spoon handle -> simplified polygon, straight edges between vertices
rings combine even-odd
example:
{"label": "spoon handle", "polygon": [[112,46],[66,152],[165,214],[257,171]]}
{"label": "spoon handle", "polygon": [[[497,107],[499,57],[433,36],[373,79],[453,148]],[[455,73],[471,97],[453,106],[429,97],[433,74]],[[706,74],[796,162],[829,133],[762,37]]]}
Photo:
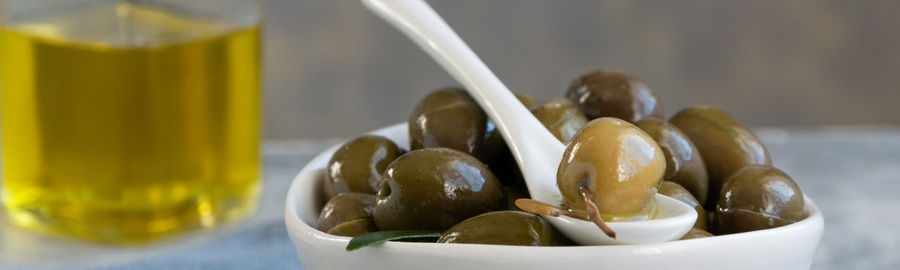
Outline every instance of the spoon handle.
{"label": "spoon handle", "polygon": [[561,203],[561,196],[556,185],[556,171],[562,157],[564,147],[515,97],[512,93],[447,24],[428,4],[421,0],[362,0],[364,5],[404,33],[424,50],[458,81],[463,84],[492,120],[508,143],[525,177],[532,198],[549,203]]}

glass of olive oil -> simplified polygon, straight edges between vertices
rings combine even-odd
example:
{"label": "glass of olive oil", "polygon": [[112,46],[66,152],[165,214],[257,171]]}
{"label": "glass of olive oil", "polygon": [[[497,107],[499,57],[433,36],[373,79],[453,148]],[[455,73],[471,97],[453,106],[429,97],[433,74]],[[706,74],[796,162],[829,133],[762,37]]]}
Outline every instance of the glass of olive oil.
{"label": "glass of olive oil", "polygon": [[248,216],[255,209],[260,188],[260,1],[250,0],[0,0],[3,15],[0,30],[0,127],[2,131],[2,199],[9,222],[26,228],[109,243],[142,243]]}

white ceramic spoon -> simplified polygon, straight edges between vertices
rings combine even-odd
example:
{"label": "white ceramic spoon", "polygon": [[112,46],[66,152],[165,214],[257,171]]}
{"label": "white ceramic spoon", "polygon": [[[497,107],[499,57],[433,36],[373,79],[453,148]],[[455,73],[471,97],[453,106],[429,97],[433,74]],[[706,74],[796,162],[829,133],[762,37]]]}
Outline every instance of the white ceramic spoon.
{"label": "white ceramic spoon", "polygon": [[[565,148],[515,97],[511,92],[427,3],[421,0],[361,0],[367,7],[407,35],[438,62],[448,72],[463,85],[491,118],[505,139],[520,166],[532,199],[552,205],[561,205],[562,197],[556,183],[556,173]],[[614,239],[607,236],[593,223],[563,216],[559,217],[545,216],[556,228],[578,243],[584,245],[653,243],[680,239],[692,226],[698,215],[691,206],[671,198],[657,194],[655,198],[659,207],[658,217],[652,220],[605,223],[617,234]]]}

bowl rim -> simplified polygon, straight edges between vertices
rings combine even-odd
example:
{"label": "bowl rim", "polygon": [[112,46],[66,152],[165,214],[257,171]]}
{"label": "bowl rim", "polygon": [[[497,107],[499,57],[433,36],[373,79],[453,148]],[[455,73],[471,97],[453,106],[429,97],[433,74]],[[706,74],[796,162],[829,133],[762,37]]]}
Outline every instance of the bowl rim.
{"label": "bowl rim", "polygon": [[[412,251],[419,250],[423,247],[442,247],[450,248],[472,246],[478,246],[488,251],[495,249],[523,249],[532,250],[551,249],[555,250],[570,249],[575,250],[594,249],[601,250],[631,248],[662,248],[682,247],[686,243],[695,243],[699,245],[707,245],[713,242],[762,237],[812,229],[819,227],[824,228],[824,218],[816,204],[804,193],[804,211],[807,215],[804,219],[786,226],[768,229],[709,237],[645,244],[605,245],[591,246],[522,246],[477,244],[444,244],[389,241],[377,246],[366,248],[383,248],[395,250],[407,250]],[[316,165],[327,161],[340,146],[346,142],[346,140],[329,147],[315,156],[296,174],[287,192],[284,210],[285,225],[291,236],[295,236],[316,242],[347,245],[352,237],[337,236],[328,234],[303,221],[297,208],[304,202],[300,199],[301,189],[312,184],[306,184],[304,180],[315,171],[320,169]],[[403,122],[384,127],[364,134],[384,136],[395,129],[405,128],[407,124]]]}

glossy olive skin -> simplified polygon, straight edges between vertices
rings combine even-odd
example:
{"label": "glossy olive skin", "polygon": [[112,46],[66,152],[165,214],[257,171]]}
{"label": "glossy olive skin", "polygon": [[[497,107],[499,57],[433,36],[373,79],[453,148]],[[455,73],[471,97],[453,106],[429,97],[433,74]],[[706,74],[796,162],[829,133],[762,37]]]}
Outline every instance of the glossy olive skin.
{"label": "glossy olive skin", "polygon": [[487,118],[485,114],[475,101],[465,90],[456,88],[445,88],[433,92],[426,96],[415,108],[408,121],[410,144],[411,150],[427,148],[440,147],[455,149],[474,156],[480,159],[484,159],[485,152],[484,143],[486,136]]}
{"label": "glossy olive skin", "polygon": [[723,187],[715,212],[715,233],[720,234],[737,233],[778,227],[790,224],[805,218],[804,199],[802,192],[795,182],[785,173],[779,169],[766,165],[749,165],[730,177]]}
{"label": "glossy olive skin", "polygon": [[680,239],[680,240],[684,240],[702,238],[715,236],[709,232],[702,229],[694,228],[692,228],[687,234]]}
{"label": "glossy olive skin", "polygon": [[439,238],[438,243],[460,243],[528,246],[546,246],[559,245],[565,243],[564,237],[551,225],[540,216],[518,211],[500,211],[482,214],[465,220],[449,229]]}
{"label": "glossy olive skin", "polygon": [[697,219],[693,227],[702,230],[707,230],[707,213],[702,204],[684,187],[672,181],[662,181],[658,189],[658,193],[675,199],[683,202],[693,207],[697,213]]}
{"label": "glossy olive skin", "polygon": [[399,156],[403,152],[392,140],[381,136],[367,135],[352,140],[346,143],[335,152],[327,166],[326,181],[322,188],[327,200],[341,193],[356,192],[370,194],[375,194],[377,186],[380,181],[380,176],[389,163]]}
{"label": "glossy olive skin", "polygon": [[475,158],[462,152],[446,148],[428,148],[409,152],[400,157],[390,164],[382,177],[383,181],[378,191],[376,205],[372,214],[379,229],[386,230],[425,229],[444,230],[470,217],[487,212],[506,208],[506,200],[503,187],[487,167]]}
{"label": "glossy olive skin", "polygon": [[616,117],[633,123],[642,119],[653,117],[660,118],[664,116],[661,102],[652,89],[645,83],[636,77],[626,73],[617,71],[605,71],[601,70],[586,74],[575,80],[568,89],[566,97],[578,104],[589,119],[594,119],[602,117]]}
{"label": "glossy olive skin", "polygon": [[564,199],[564,206],[580,213],[585,213],[585,202],[578,191],[580,186],[585,183],[599,209],[603,219],[609,221],[626,220],[651,217],[656,205],[653,197],[665,171],[665,158],[663,152],[651,137],[634,125],[620,119],[607,117],[593,120],[584,127],[567,146],[557,174],[557,182]]}
{"label": "glossy olive skin", "polygon": [[755,164],[771,165],[771,158],[768,151],[762,142],[751,131],[744,127],[722,110],[703,106],[697,106],[684,109],[671,118],[670,122],[679,128],[694,144],[703,158],[708,172],[709,192],[705,204],[707,209],[711,209],[715,204],[724,182],[726,178],[748,165]]}
{"label": "glossy olive skin", "polygon": [[371,218],[376,199],[374,195],[358,193],[341,193],[328,201],[321,211],[316,226],[318,230],[327,232],[340,224],[357,219],[367,218]]}
{"label": "glossy olive skin", "polygon": [[580,129],[584,127],[588,121],[586,117],[578,106],[570,100],[563,98],[551,100],[531,109],[532,114],[559,140],[564,143],[568,143]]}
{"label": "glossy olive skin", "polygon": [[690,191],[699,202],[703,204],[707,198],[708,188],[708,178],[707,169],[703,159],[699,151],[689,138],[675,126],[662,120],[654,118],[639,120],[635,125],[639,127],[654,139],[661,148],[665,156],[666,162],[666,172],[663,179],[677,183]]}
{"label": "glossy olive skin", "polygon": [[326,232],[326,233],[339,236],[353,237],[367,233],[378,231],[378,229],[374,222],[372,218],[359,218],[339,224]]}

